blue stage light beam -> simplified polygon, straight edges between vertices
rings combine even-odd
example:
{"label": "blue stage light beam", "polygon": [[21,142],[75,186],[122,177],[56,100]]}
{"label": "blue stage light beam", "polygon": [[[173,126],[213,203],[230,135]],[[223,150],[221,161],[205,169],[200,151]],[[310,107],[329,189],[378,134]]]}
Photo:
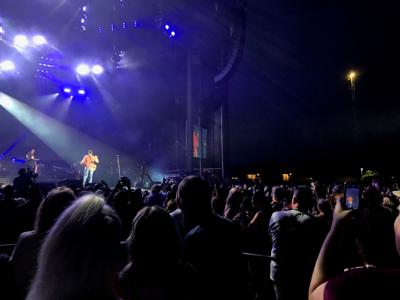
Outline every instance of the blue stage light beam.
{"label": "blue stage light beam", "polygon": [[0,155],[1,159],[4,159],[17,145],[21,142],[22,138],[19,138],[11,145]]}
{"label": "blue stage light beam", "polygon": [[121,109],[121,104],[115,98],[103,85],[97,78],[93,77],[93,80],[105,103],[110,112],[114,113]]}
{"label": "blue stage light beam", "polygon": [[130,157],[130,155],[121,152],[93,138],[88,135],[53,118],[0,91],[0,108],[1,106],[23,125],[40,139],[62,159],[69,163],[79,163],[79,162],[88,149],[93,149],[100,156],[100,160],[114,157],[116,153],[126,158],[128,164],[134,164],[135,160]]}

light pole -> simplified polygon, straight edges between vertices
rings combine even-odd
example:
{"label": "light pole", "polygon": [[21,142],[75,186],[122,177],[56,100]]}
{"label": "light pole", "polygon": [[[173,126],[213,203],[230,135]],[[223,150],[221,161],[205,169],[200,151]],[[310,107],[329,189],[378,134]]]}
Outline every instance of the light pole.
{"label": "light pole", "polygon": [[357,72],[353,71],[350,71],[347,76],[347,78],[350,82],[350,86],[352,102],[353,123],[353,130],[354,138],[357,139],[358,137],[358,122],[356,106],[356,81],[358,76]]}

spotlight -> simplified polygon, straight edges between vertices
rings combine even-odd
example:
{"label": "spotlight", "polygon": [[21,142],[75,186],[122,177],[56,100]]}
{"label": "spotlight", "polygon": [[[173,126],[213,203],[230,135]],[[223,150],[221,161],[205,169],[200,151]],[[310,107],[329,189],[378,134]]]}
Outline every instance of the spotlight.
{"label": "spotlight", "polygon": [[37,35],[35,36],[34,36],[32,40],[35,45],[40,46],[47,44],[47,41],[45,37],[41,35]]}
{"label": "spotlight", "polygon": [[170,27],[167,23],[165,26],[166,31],[167,30],[171,29],[170,28]]}
{"label": "spotlight", "polygon": [[90,72],[90,67],[87,65],[85,64],[81,64],[77,66],[76,71],[79,75],[81,75],[85,76],[89,74]]}
{"label": "spotlight", "polygon": [[24,35],[18,35],[14,37],[14,46],[18,48],[23,48],[27,47],[29,43],[28,38]]}
{"label": "spotlight", "polygon": [[95,65],[91,68],[91,72],[96,75],[98,75],[102,74],[104,70],[102,66],[100,65]]}
{"label": "spotlight", "polygon": [[172,31],[171,34],[172,37],[175,37],[176,36],[176,32],[174,31]]}
{"label": "spotlight", "polygon": [[79,89],[78,91],[78,95],[84,96],[85,94],[86,96],[86,91],[83,89]]}
{"label": "spotlight", "polygon": [[67,87],[63,88],[63,92],[66,94],[71,94],[72,90],[70,89],[72,88]]}
{"label": "spotlight", "polygon": [[5,30],[3,26],[1,24],[0,27],[0,35],[4,34],[5,32]]}
{"label": "spotlight", "polygon": [[15,64],[10,60],[6,60],[0,63],[0,71],[11,71],[15,70]]}
{"label": "spotlight", "polygon": [[85,12],[87,11],[87,6],[86,5],[82,7],[82,11]]}

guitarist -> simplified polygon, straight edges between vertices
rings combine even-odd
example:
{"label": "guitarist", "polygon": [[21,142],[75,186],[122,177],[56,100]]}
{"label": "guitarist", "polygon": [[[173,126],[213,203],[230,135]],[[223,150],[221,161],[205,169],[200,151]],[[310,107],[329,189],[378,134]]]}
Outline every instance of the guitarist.
{"label": "guitarist", "polygon": [[93,180],[93,175],[96,169],[99,162],[98,156],[97,155],[93,155],[93,151],[92,150],[88,150],[88,154],[84,156],[82,160],[81,161],[81,165],[85,167],[84,168],[83,187],[85,187],[87,181],[90,185],[91,184]]}
{"label": "guitarist", "polygon": [[34,173],[32,174],[37,174],[38,172],[38,167],[37,163],[38,159],[36,159],[35,154],[35,149],[31,149],[25,156],[27,166],[30,171]]}

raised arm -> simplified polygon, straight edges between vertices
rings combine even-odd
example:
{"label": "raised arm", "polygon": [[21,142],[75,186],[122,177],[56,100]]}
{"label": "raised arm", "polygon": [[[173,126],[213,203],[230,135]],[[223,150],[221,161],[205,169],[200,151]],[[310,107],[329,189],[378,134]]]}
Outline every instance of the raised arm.
{"label": "raised arm", "polygon": [[342,205],[340,200],[338,200],[335,207],[332,226],[323,244],[316,262],[309,289],[309,300],[324,300],[324,293],[327,282],[329,279],[334,277],[341,272],[340,268],[340,264],[337,263],[340,256],[338,253],[338,246],[343,243],[345,231],[345,221],[351,212],[350,210],[343,210]]}

